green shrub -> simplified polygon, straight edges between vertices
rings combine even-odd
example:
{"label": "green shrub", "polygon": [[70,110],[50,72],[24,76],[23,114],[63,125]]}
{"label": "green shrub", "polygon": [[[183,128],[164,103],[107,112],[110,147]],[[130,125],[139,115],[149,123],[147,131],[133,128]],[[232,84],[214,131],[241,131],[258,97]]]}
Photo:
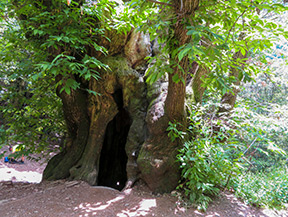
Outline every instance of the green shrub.
{"label": "green shrub", "polygon": [[218,145],[204,139],[200,139],[195,141],[189,141],[185,143],[184,148],[181,149],[178,158],[181,163],[182,172],[182,176],[185,180],[184,183],[180,184],[178,188],[184,189],[185,195],[189,197],[190,201],[196,205],[198,209],[202,210],[206,210],[208,204],[211,200],[209,196],[215,195],[219,192],[219,188],[225,184],[225,181],[230,174],[231,168],[231,164],[229,160],[223,151]]}
{"label": "green shrub", "polygon": [[[206,105],[198,107],[192,106],[190,111],[189,122],[186,132],[182,132],[183,126],[170,123],[168,130],[168,134],[172,140],[179,139],[183,141],[183,146],[179,151],[177,159],[180,163],[182,172],[182,181],[177,189],[183,190],[191,203],[201,210],[205,210],[211,200],[211,196],[217,195],[220,190],[226,188],[234,188],[238,196],[242,198],[250,204],[280,207],[287,199],[285,193],[288,185],[285,179],[285,175],[282,175],[284,169],[272,169],[287,157],[286,153],[279,146],[284,144],[278,144],[274,142],[268,127],[278,129],[276,124],[271,122],[261,122],[258,115],[245,109],[235,109],[234,113],[227,116],[218,116],[215,104],[211,103]],[[241,173],[246,174],[243,179],[239,178]],[[276,178],[280,173],[282,178]],[[267,175],[270,170],[270,177]],[[262,187],[267,185],[267,189]],[[280,134],[284,133],[280,130]]]}
{"label": "green shrub", "polygon": [[[211,200],[211,196],[217,195],[221,188],[225,188],[229,181],[232,183],[235,176],[240,173],[241,164],[239,162],[239,158],[243,155],[236,149],[235,137],[231,136],[235,133],[232,128],[216,120],[210,118],[206,108],[195,108],[191,110],[190,120],[190,124],[188,128],[186,138],[183,146],[179,151],[177,158],[181,165],[183,182],[178,187],[178,189],[183,190],[191,203],[200,210],[206,210],[208,204]],[[170,124],[169,130],[170,130],[169,134],[172,139],[180,138],[184,139],[184,133],[178,130],[175,124]]]}

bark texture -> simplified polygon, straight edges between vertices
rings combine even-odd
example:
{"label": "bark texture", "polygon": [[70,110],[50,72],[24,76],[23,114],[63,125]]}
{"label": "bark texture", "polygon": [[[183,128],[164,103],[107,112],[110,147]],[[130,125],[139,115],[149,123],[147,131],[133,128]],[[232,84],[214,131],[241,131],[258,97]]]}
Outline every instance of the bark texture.
{"label": "bark texture", "polygon": [[89,89],[94,90],[99,95],[87,94],[79,89],[72,91],[69,96],[63,92],[58,95],[62,98],[64,112],[69,134],[69,140],[71,144],[66,145],[65,150],[50,160],[44,172],[43,179],[52,180],[62,178],[85,180],[92,185],[96,185],[100,184],[116,188],[121,190],[126,184],[129,188],[137,178],[139,173],[136,161],[140,147],[145,140],[146,128],[145,118],[147,109],[147,101],[146,96],[147,92],[142,70],[138,70],[133,69],[140,64],[144,67],[142,62],[146,56],[151,55],[151,46],[150,41],[141,39],[141,37],[145,37],[141,32],[134,33],[127,42],[128,46],[123,54],[113,56],[100,60],[104,63],[108,64],[111,69],[109,72],[102,72],[102,78],[97,81],[93,78],[89,83]]}
{"label": "bark texture", "polygon": [[[186,73],[188,70],[188,60],[185,56],[180,62],[176,56],[175,59],[171,59],[170,62],[176,62],[180,67],[176,66],[171,74],[168,75],[168,86],[166,91],[166,86],[160,86],[164,91],[162,92],[158,91],[157,100],[150,103],[148,114],[146,118],[149,136],[141,148],[137,162],[141,173],[141,177],[148,185],[152,191],[161,193],[173,190],[178,184],[180,177],[180,166],[175,162],[178,148],[179,149],[180,145],[177,141],[173,142],[168,137],[166,129],[167,129],[169,122],[181,122],[185,128],[185,108],[184,110],[186,91]],[[174,35],[171,41],[171,48],[172,50],[183,45],[189,41],[189,37],[184,23],[187,22],[197,8],[199,2],[196,0],[186,0],[182,1],[173,1],[174,7],[171,12],[177,17],[176,23],[171,27],[174,31]],[[177,82],[173,82],[173,76],[177,74],[182,81]]]}
{"label": "bark texture", "polygon": [[200,65],[198,68],[198,69],[194,75],[192,81],[191,80],[191,85],[193,96],[194,103],[201,103],[202,101],[203,95],[206,88],[206,87],[203,86],[203,80],[208,73],[208,70],[204,67],[206,66]]}

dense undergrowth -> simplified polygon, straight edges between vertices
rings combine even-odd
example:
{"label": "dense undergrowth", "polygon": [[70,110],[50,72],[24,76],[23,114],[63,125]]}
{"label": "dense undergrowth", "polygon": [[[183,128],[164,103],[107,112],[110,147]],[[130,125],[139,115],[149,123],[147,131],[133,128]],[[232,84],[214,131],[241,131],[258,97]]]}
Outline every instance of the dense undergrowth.
{"label": "dense undergrowth", "polygon": [[[183,142],[183,148],[179,150],[178,160],[181,163],[182,175],[183,180],[177,189],[184,191],[187,199],[200,210],[206,210],[212,196],[217,195],[220,190],[232,190],[237,196],[250,205],[274,208],[284,208],[287,204],[288,200],[287,157],[287,146],[288,138],[287,134],[288,124],[286,104],[287,102],[285,98],[281,93],[287,91],[287,84],[269,83],[266,79],[267,85],[263,86],[263,76],[259,75],[254,82],[247,85],[240,95],[238,103],[232,113],[228,114],[219,114],[217,109],[220,105],[209,100],[204,105],[198,106],[190,106],[189,126],[185,132],[178,131],[176,125],[170,124],[169,130],[170,136],[174,135],[174,139],[179,137]],[[274,72],[272,79],[277,81],[278,76],[285,77],[280,70]],[[278,88],[263,90],[269,85],[277,85]],[[267,100],[271,95],[273,99]],[[250,93],[255,93],[252,98]]]}
{"label": "dense undergrowth", "polygon": [[[272,49],[254,54],[250,59],[255,65],[261,65],[262,72],[254,75],[253,79],[241,87],[241,91],[238,95],[236,104],[231,114],[219,113],[221,94],[212,89],[206,89],[202,105],[189,105],[189,124],[185,132],[179,132],[176,127],[169,127],[170,135],[181,139],[183,146],[179,151],[178,159],[182,170],[182,179],[178,189],[184,192],[188,201],[200,210],[205,210],[214,196],[223,190],[231,190],[239,198],[248,204],[260,207],[266,207],[279,209],[287,207],[288,201],[288,178],[287,174],[288,156],[288,117],[287,108],[288,100],[287,96],[288,92],[287,57],[287,41],[280,36],[275,42]],[[277,21],[283,23],[287,16],[283,16]]]}
{"label": "dense undergrowth", "polygon": [[288,170],[287,165],[279,165],[278,167],[274,167],[267,171],[249,172],[242,175],[238,177],[237,182],[237,186],[235,186],[235,191],[236,196],[243,199],[246,203],[251,204],[257,206],[266,206],[272,208],[281,208],[285,207],[288,203]]}
{"label": "dense undergrowth", "polygon": [[[228,118],[224,116],[217,118],[215,112],[213,104],[207,105],[206,106],[194,107],[190,110],[190,124],[186,132],[178,131],[176,127],[170,124],[170,137],[173,133],[174,138],[180,138],[183,142],[183,148],[179,150],[178,160],[181,164],[182,174],[182,181],[178,187],[179,190],[183,191],[186,197],[191,204],[200,210],[206,210],[212,197],[216,195],[222,190],[232,190],[236,196],[242,199],[248,204],[258,206],[264,206],[276,208],[282,208],[286,205],[288,197],[287,190],[288,186],[286,158],[286,146],[287,138],[282,138],[285,143],[276,145],[274,133],[285,136],[285,127],[283,122],[281,126],[269,121],[267,123],[261,119],[261,115],[251,112],[243,107],[240,109],[235,109],[235,113]],[[265,129],[266,124],[270,124],[270,128]]]}

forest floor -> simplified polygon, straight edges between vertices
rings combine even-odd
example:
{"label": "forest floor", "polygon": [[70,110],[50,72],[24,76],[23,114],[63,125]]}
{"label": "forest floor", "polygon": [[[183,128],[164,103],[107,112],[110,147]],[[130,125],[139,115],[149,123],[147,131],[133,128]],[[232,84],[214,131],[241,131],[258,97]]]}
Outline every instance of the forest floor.
{"label": "forest floor", "polygon": [[178,199],[170,194],[158,195],[153,195],[143,183],[138,183],[133,189],[129,189],[122,192],[106,187],[94,186],[90,186],[84,182],[78,181],[66,181],[40,182],[45,165],[32,161],[26,160],[24,164],[13,164],[5,163],[1,158],[0,165],[0,216],[11,216],[15,217],[19,216],[23,217],[27,216],[31,217],[36,216],[54,217],[59,216],[63,217],[80,216],[122,217],[137,216],[159,216],[172,217],[176,216],[191,217],[195,216],[218,217],[256,216],[271,217],[284,217],[288,216],[288,211],[276,211],[257,208],[246,205],[229,192],[223,192],[218,195],[210,205],[206,212],[203,213],[191,208],[186,208],[182,206]]}

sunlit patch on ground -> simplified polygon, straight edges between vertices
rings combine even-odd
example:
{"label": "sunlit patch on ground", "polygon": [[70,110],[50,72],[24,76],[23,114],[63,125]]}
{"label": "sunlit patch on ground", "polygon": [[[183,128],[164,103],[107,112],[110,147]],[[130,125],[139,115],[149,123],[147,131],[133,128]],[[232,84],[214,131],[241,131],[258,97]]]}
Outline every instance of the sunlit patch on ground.
{"label": "sunlit patch on ground", "polygon": [[80,217],[83,216],[87,216],[86,214],[90,214],[94,215],[98,213],[96,212],[99,211],[104,210],[113,204],[123,199],[124,199],[125,195],[120,195],[115,198],[111,200],[107,201],[104,205],[102,202],[95,203],[97,204],[86,203],[82,203],[78,206],[74,208],[74,211],[77,211],[81,210],[85,212],[86,213],[84,215],[80,215]]}
{"label": "sunlit patch on ground", "polygon": [[0,182],[2,181],[6,181],[23,182],[36,183],[40,183],[42,178],[42,174],[38,172],[32,171],[19,171],[13,168],[10,168],[5,165],[1,163],[0,166]]}
{"label": "sunlit patch on ground", "polygon": [[[118,217],[137,216],[142,216],[151,215],[152,210],[150,209],[157,207],[156,200],[157,199],[142,199],[138,204],[131,208],[125,208],[116,214],[114,214]],[[93,215],[97,215],[98,212],[106,209],[116,203],[124,199],[126,195],[119,195],[113,199],[108,201],[104,203],[100,202],[94,203],[96,204],[86,203],[82,203],[76,207],[74,209],[75,213],[77,211],[81,211],[84,213],[80,215],[81,217]]]}
{"label": "sunlit patch on ground", "polygon": [[150,212],[152,211],[151,209],[156,207],[157,206],[156,201],[156,199],[142,199],[142,200],[139,204],[134,207],[130,209],[125,209],[120,212],[121,213],[117,213],[117,217],[137,216],[145,216],[149,214],[153,216],[154,215]]}

